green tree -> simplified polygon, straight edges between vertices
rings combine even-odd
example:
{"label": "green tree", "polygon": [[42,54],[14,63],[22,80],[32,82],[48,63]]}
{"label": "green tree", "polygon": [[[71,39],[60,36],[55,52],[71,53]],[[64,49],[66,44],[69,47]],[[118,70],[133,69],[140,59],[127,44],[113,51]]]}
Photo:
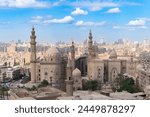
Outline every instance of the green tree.
{"label": "green tree", "polygon": [[83,87],[85,87],[82,89],[86,90],[90,90],[95,91],[97,89],[98,85],[98,84],[97,80],[90,80],[86,82]]}
{"label": "green tree", "polygon": [[9,88],[5,86],[1,86],[3,87],[0,87],[0,98],[4,98],[4,96],[8,96],[8,94]]}
{"label": "green tree", "polygon": [[126,78],[128,79],[124,79],[120,84],[120,90],[124,90],[129,92],[132,93],[136,93],[140,91],[136,85],[135,84],[133,79],[131,78]]}
{"label": "green tree", "polygon": [[31,91],[36,91],[37,89],[37,88],[34,84],[31,89]]}
{"label": "green tree", "polygon": [[43,80],[38,86],[39,87],[45,87],[49,85],[49,82],[47,80]]}

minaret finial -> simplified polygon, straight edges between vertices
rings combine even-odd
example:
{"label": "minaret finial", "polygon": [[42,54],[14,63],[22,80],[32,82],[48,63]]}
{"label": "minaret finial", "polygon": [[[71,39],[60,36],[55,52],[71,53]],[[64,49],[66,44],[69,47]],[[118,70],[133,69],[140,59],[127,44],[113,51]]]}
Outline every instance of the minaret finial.
{"label": "minaret finial", "polygon": [[32,32],[34,29],[34,25],[32,25]]}
{"label": "minaret finial", "polygon": [[31,35],[31,39],[35,39],[36,38],[35,31],[34,25],[32,28]]}
{"label": "minaret finial", "polygon": [[92,38],[92,32],[90,28],[89,35],[89,40],[92,40],[93,36]]}
{"label": "minaret finial", "polygon": [[72,41],[72,46],[74,46],[74,41]]}

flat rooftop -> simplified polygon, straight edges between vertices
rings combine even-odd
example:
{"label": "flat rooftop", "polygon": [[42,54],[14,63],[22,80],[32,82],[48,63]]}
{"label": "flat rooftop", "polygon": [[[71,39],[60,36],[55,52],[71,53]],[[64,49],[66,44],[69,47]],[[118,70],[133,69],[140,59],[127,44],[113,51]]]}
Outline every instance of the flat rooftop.
{"label": "flat rooftop", "polygon": [[139,94],[135,93],[137,94],[132,93],[134,94],[130,93],[129,93],[125,91],[121,92],[110,93],[110,97],[122,100],[143,100],[143,97],[139,95],[141,95],[141,93]]}
{"label": "flat rooftop", "polygon": [[68,96],[70,97],[64,96],[56,98],[59,100],[113,100],[116,98],[109,97],[101,94],[97,92],[89,91],[75,91],[74,93],[73,91],[73,96]]}

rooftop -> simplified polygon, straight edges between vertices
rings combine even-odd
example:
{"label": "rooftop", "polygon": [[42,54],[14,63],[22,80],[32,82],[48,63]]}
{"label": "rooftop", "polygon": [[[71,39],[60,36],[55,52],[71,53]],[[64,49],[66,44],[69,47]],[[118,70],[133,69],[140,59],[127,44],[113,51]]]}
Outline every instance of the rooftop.
{"label": "rooftop", "polygon": [[65,97],[67,96],[61,97],[56,98],[59,100],[113,100],[116,98],[109,97],[101,94],[97,92],[89,91],[75,91],[74,93],[73,91],[73,96]]}

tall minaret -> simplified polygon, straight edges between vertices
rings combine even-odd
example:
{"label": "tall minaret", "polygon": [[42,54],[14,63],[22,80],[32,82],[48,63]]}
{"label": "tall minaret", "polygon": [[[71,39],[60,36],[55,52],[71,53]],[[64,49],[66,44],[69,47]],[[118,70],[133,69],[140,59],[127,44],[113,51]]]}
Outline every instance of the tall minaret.
{"label": "tall minaret", "polygon": [[92,39],[93,37],[92,38],[92,33],[90,29],[89,33],[88,42],[88,50],[90,55],[91,55],[93,43]]}
{"label": "tall minaret", "polygon": [[74,42],[72,42],[71,51],[71,55],[72,67],[72,72],[75,68],[75,49]]}
{"label": "tall minaret", "polygon": [[31,74],[31,81],[32,83],[36,83],[36,40],[35,42],[36,38],[34,27],[33,26],[31,33],[30,40],[31,38],[30,45],[30,49],[31,53],[30,60]]}
{"label": "tall minaret", "polygon": [[73,96],[73,85],[72,72],[72,66],[71,61],[68,56],[67,72],[67,79],[65,80],[66,84],[66,92],[67,96]]}
{"label": "tall minaret", "polygon": [[66,67],[67,71],[67,79],[72,79],[72,64],[70,58],[68,57],[67,69]]}

